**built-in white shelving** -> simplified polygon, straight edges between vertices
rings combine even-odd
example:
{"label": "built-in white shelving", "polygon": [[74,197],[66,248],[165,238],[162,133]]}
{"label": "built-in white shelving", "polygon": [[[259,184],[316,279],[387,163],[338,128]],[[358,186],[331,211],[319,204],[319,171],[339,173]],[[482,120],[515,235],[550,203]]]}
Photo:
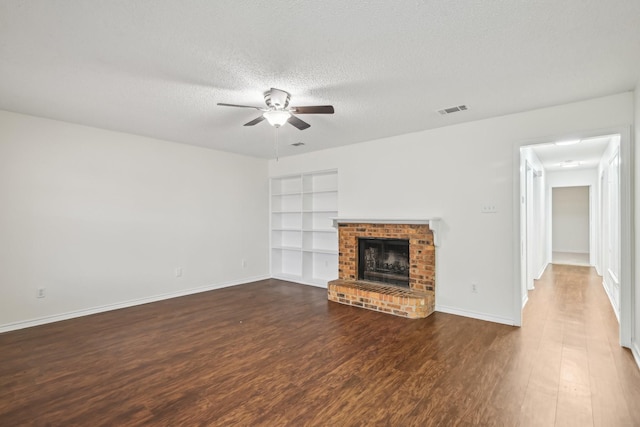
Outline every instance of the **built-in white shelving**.
{"label": "built-in white shelving", "polygon": [[338,175],[336,170],[307,173],[271,178],[271,271],[273,277],[308,284],[326,287],[328,281],[338,277],[338,235],[332,221],[338,214]]}

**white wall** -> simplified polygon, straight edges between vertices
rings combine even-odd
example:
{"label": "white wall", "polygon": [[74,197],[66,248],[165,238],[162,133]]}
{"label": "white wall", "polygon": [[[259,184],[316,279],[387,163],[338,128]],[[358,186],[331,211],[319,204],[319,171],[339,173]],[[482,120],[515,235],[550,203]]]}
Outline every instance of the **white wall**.
{"label": "white wall", "polygon": [[[597,99],[388,138],[297,156],[283,158],[269,163],[271,176],[322,169],[339,168],[339,215],[345,217],[398,218],[442,217],[441,246],[436,249],[437,289],[436,294],[438,309],[512,324],[521,314],[514,312],[514,294],[519,291],[514,283],[514,269],[518,262],[519,253],[513,251],[514,169],[514,146],[528,140],[567,135],[578,130],[599,129],[631,124],[633,120],[633,94],[629,92]],[[482,214],[479,209],[484,202],[495,204],[498,210],[496,214]],[[478,293],[471,293],[471,282],[478,282]]]}
{"label": "white wall", "polygon": [[589,213],[589,187],[582,186],[578,187],[557,187],[552,190],[552,246],[554,252],[589,253],[589,238],[590,234]]}
{"label": "white wall", "polygon": [[[0,111],[0,286],[0,330],[24,326],[31,320],[58,317],[102,307],[187,293],[197,290],[268,276],[268,186],[267,161],[169,142]],[[35,290],[40,287],[46,287],[46,298],[37,299]],[[183,277],[175,278],[175,267],[183,267]],[[246,259],[248,267],[242,268],[241,259]]]}

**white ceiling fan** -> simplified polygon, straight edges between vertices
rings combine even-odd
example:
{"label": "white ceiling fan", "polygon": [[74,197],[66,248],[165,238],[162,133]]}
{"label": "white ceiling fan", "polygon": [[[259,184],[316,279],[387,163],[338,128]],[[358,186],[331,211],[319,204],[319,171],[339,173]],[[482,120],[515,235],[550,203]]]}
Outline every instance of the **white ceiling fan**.
{"label": "white ceiling fan", "polygon": [[224,106],[255,109],[263,112],[263,114],[243,126],[253,126],[261,122],[266,119],[270,125],[278,128],[288,122],[289,123],[300,130],[308,129],[311,125],[295,116],[299,114],[334,114],[334,107],[330,105],[318,106],[307,106],[289,107],[289,103],[291,96],[288,92],[276,88],[272,88],[264,93],[264,100],[268,108],[224,103],[218,103],[219,106]]}

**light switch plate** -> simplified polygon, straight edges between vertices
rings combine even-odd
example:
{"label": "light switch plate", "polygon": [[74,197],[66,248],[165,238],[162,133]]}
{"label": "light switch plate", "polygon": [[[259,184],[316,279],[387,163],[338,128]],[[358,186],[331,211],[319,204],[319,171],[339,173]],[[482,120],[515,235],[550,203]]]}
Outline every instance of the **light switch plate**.
{"label": "light switch plate", "polygon": [[481,207],[481,213],[497,213],[497,208],[495,204],[491,203],[483,203]]}

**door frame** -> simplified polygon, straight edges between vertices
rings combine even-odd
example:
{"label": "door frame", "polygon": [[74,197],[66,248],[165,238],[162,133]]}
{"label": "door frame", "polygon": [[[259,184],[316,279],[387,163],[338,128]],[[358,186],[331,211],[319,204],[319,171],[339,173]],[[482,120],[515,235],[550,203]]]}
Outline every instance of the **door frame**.
{"label": "door frame", "polygon": [[[521,272],[522,289],[527,291],[535,289],[534,284],[534,280],[536,276],[534,269],[534,250],[538,250],[539,246],[533,229],[533,225],[535,216],[534,211],[537,208],[534,197],[534,184],[536,171],[534,167],[526,157],[521,159],[523,171],[522,177],[524,178],[521,190],[521,198],[520,202],[522,207],[521,215],[521,262],[524,266]],[[523,295],[522,305],[524,306],[528,299],[528,295]]]}
{"label": "door frame", "polygon": [[[634,162],[631,141],[631,130],[629,126],[580,131],[572,134],[564,134],[514,142],[513,148],[513,212],[512,216],[513,230],[512,248],[514,253],[520,254],[522,241],[521,230],[521,196],[521,174],[522,166],[520,149],[525,146],[535,145],[568,139],[584,139],[606,135],[620,134],[620,232],[621,270],[619,342],[621,346],[630,347],[633,333],[634,297],[633,279],[635,274],[633,261],[634,257],[632,217],[633,219],[633,201],[632,192],[633,188],[632,173]],[[513,318],[515,326],[522,326],[522,301],[523,296],[522,275],[522,256],[518,256],[513,270]]]}

